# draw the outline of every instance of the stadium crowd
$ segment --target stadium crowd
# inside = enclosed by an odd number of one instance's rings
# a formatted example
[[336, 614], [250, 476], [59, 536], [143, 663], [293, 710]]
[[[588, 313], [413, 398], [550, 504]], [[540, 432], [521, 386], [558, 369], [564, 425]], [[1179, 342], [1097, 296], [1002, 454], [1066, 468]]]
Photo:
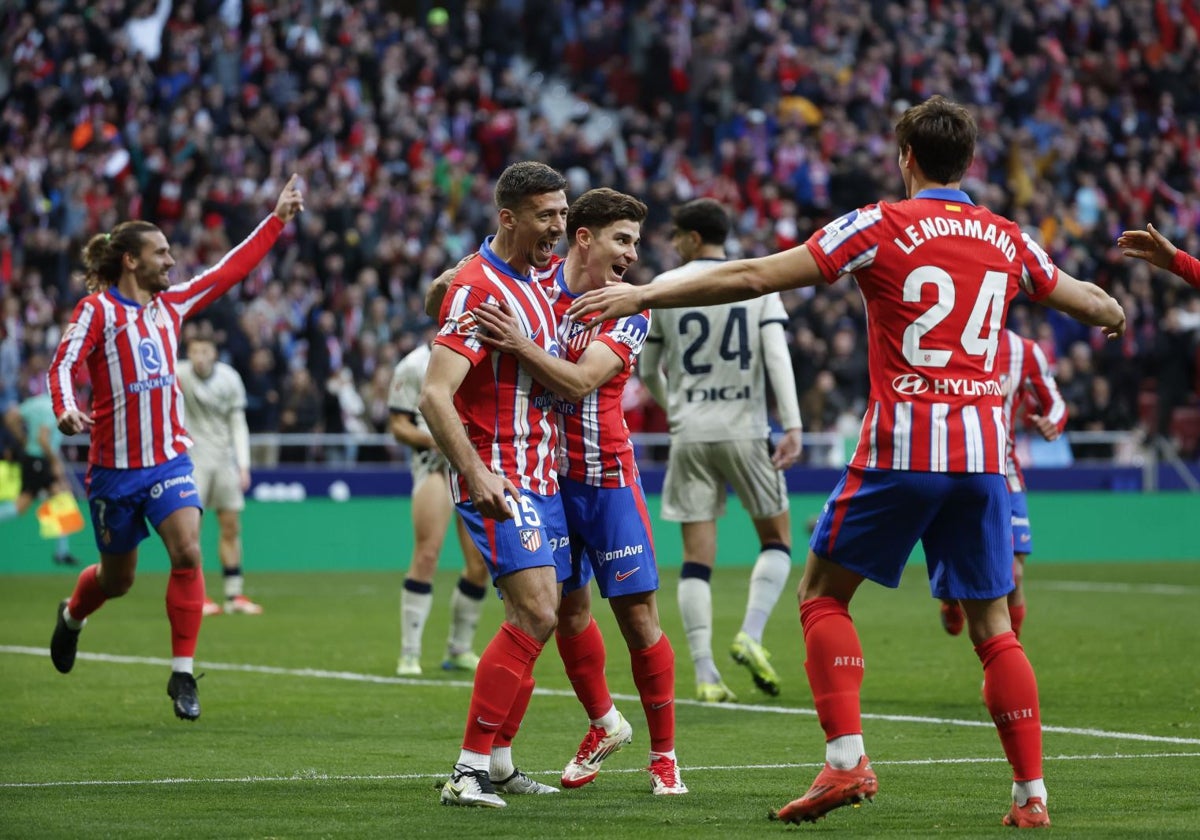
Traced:
[[[643, 282], [678, 263], [669, 243], [671, 206], [702, 195], [723, 201], [736, 221], [731, 255], [757, 255], [796, 245], [832, 217], [878, 197], [901, 198], [891, 125], [906, 106], [937, 92], [972, 105], [981, 127], [979, 154], [963, 186], [978, 202], [1021, 222], [1065, 271], [1106, 287], [1124, 306], [1131, 328], [1117, 343], [1028, 302], [1014, 304], [1009, 325], [1038, 341], [1055, 363], [1074, 429], [1133, 429], [1176, 437], [1189, 454], [1200, 437], [1200, 294], [1115, 249], [1117, 234], [1150, 221], [1185, 251], [1200, 252], [1200, 4], [1191, 0], [825, 2], [478, 0], [432, 4], [337, 0], [38, 1], [5, 6], [0, 66], [0, 412], [24, 395], [43, 392], [49, 358], [82, 288], [76, 261], [85, 238], [126, 218], [151, 219], [175, 245], [175, 280], [190, 276], [242, 239], [271, 206], [289, 172], [303, 175], [307, 210], [271, 259], [190, 329], [211, 330], [247, 384], [250, 431], [387, 431], [387, 388], [393, 366], [432, 326], [421, 307], [426, 285], [494, 229], [491, 191], [497, 174], [514, 159], [542, 160], [568, 175], [573, 193], [604, 185], [639, 196], [650, 208], [633, 282]], [[863, 305], [852, 284], [787, 297], [800, 403], [808, 430], [831, 429], [859, 415], [867, 395]], [[629, 392], [631, 426], [656, 427], [647, 394]]]

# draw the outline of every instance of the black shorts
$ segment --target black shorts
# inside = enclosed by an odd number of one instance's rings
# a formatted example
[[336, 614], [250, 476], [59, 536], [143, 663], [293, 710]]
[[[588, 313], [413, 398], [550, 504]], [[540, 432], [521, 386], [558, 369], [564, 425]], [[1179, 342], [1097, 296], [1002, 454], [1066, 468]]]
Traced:
[[21, 469], [21, 492], [35, 497], [44, 491], [49, 489], [54, 482], [54, 477], [51, 462], [45, 457], [23, 454], [20, 459]]

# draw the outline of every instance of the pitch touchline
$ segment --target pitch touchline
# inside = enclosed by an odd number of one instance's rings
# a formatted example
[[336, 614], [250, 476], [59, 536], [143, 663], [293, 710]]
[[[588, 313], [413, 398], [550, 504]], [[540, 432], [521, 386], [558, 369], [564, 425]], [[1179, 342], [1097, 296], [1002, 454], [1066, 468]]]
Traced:
[[[205, 662], [200, 670], [229, 671], [383, 684], [471, 688], [473, 683], [461, 680], [429, 680], [316, 669], [291, 669], [274, 666]], [[1054, 726], [1043, 723], [1043, 732], [1110, 739], [1200, 746], [1200, 738], [1187, 738], [1112, 731], [1088, 728]], [[676, 698], [676, 705], [701, 706], [710, 709], [737, 710], [788, 715], [815, 716], [814, 709], [736, 703], [704, 704], [690, 698]], [[894, 722], [993, 728], [992, 721], [871, 713], [862, 713], [862, 719]], [[170, 660], [159, 658], [80, 652], [76, 658], [118, 664], [140, 664], [169, 667]], [[44, 657], [48, 656], [48, 650], [43, 648], [2, 645], [0, 652]], [[537, 688], [535, 695], [574, 698], [573, 691]], [[638, 696], [613, 693], [613, 698], [633, 702], [641, 702]]]
[[[341, 774], [301, 773], [283, 776], [255, 776], [210, 778], [174, 777], [155, 779], [50, 781], [44, 782], [0, 782], [0, 789], [29, 788], [124, 786], [145, 785], [228, 784], [322, 781], [389, 781], [440, 780], [445, 778], [445, 772], [435, 773], [384, 774]], [[1200, 758], [1200, 752], [1180, 753], [1059, 755], [1045, 757], [1043, 761], [1093, 761], [1139, 759]], [[797, 769], [821, 767], [820, 762], [738, 765], [680, 765], [687, 773], [706, 772], [740, 772], [760, 770]], [[1007, 763], [1004, 757], [968, 757], [964, 758], [918, 759], [887, 761], [872, 761], [872, 766], [899, 766]], [[643, 773], [645, 768], [611, 768], [605, 765], [605, 775]], [[531, 771], [532, 776], [558, 776], [561, 770]]]
[[1165, 584], [1137, 584], [1106, 582], [1041, 580], [1033, 582], [1033, 588], [1072, 592], [1163, 595], [1168, 596], [1193, 596], [1200, 593], [1200, 587]]

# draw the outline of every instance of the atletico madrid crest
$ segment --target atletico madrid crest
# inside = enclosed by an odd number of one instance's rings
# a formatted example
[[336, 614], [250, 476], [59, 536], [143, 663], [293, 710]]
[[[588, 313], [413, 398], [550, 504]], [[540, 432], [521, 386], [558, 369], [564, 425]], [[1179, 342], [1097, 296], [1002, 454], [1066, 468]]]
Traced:
[[524, 529], [520, 531], [520, 538], [522, 546], [527, 550], [531, 552], [535, 552], [541, 547], [542, 543], [541, 531], [535, 529]]

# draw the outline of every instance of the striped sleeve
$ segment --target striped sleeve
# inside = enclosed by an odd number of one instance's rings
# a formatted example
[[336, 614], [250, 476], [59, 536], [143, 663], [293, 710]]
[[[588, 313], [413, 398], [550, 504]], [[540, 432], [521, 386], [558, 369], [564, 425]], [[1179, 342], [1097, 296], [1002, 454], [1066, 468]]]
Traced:
[[1064, 431], [1068, 418], [1066, 404], [1060, 393], [1044, 352], [1035, 342], [1026, 340], [1027, 351], [1025, 358], [1024, 382], [1032, 391], [1042, 414], [1054, 423], [1059, 432]]
[[73, 384], [77, 370], [98, 344], [103, 328], [103, 317], [92, 297], [82, 299], [77, 306], [57, 348], [47, 374], [48, 387], [52, 400], [55, 416], [60, 417], [68, 411], [77, 409]]
[[227, 254], [215, 265], [197, 276], [162, 293], [161, 298], [181, 319], [189, 317], [202, 310], [246, 277], [262, 260], [277, 240], [285, 223], [272, 213], [244, 240]]

